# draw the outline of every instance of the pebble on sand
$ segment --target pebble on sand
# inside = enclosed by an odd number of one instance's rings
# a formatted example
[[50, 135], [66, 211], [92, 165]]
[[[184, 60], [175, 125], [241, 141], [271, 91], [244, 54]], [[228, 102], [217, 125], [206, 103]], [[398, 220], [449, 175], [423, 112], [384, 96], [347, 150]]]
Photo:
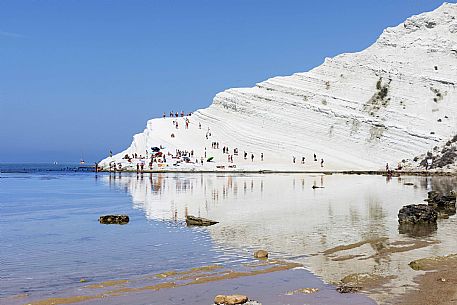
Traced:
[[220, 305], [224, 304], [225, 305], [230, 305], [243, 304], [247, 302], [248, 302], [248, 297], [244, 295], [217, 295], [214, 300], [214, 303]]
[[268, 254], [269, 255], [267, 251], [265, 250], [258, 250], [254, 252], [254, 257], [257, 258], [268, 258]]

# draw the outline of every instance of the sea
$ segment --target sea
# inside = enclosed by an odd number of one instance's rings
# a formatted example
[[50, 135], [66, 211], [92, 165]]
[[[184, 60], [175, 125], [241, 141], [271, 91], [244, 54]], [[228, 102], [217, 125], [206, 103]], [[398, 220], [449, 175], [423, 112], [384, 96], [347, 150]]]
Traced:
[[[371, 299], [389, 301], [388, 295], [401, 294], [407, 287], [414, 288], [413, 277], [418, 274], [407, 265], [413, 259], [457, 252], [455, 237], [456, 215], [440, 220], [437, 227], [423, 232], [408, 231], [398, 227], [397, 214], [402, 205], [423, 202], [430, 190], [452, 191], [457, 181], [451, 177], [390, 177], [363, 175], [313, 174], [156, 173], [152, 174], [118, 173], [97, 173], [79, 169], [79, 164], [0, 164], [0, 304], [182, 304], [185, 295], [186, 304], [212, 304], [212, 299], [221, 291], [241, 293], [246, 291], [266, 304], [324, 304], [337, 299], [339, 304], [375, 304]], [[335, 283], [347, 274], [373, 274], [390, 278], [386, 287], [375, 292], [341, 296], [335, 291]], [[260, 263], [252, 254], [259, 249], [268, 250], [271, 264], [296, 263], [303, 267], [281, 271], [281, 277], [267, 272], [260, 275], [247, 274], [245, 269]], [[98, 223], [99, 216], [109, 214], [128, 214], [131, 220], [127, 225], [106, 225]], [[220, 222], [211, 227], [188, 227], [185, 222], [185, 215], [204, 217]], [[320, 292], [297, 296], [288, 289], [317, 287]], [[156, 289], [158, 282], [174, 276], [172, 289]], [[175, 276], [198, 273], [192, 283], [179, 284], [191, 278]], [[193, 289], [175, 288], [180, 285], [196, 287]], [[211, 266], [224, 270], [216, 274]], [[211, 279], [200, 283], [198, 277]], [[110, 287], [122, 287], [108, 293]], [[95, 293], [95, 289], [106, 289]]]

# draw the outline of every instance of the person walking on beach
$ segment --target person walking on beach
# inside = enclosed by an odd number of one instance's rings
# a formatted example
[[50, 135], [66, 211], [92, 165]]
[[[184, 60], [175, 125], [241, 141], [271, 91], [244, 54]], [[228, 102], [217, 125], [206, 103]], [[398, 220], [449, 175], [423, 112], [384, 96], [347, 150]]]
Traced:
[[205, 158], [201, 157], [201, 165], [203, 165], [204, 159]]
[[166, 118], [166, 114], [167, 113], [163, 112], [163, 118]]
[[263, 161], [263, 153], [261, 153], [261, 161]]
[[246, 161], [247, 157], [247, 153], [248, 152], [244, 151], [244, 158]]
[[293, 163], [296, 163], [296, 158], [297, 157], [293, 156]]
[[316, 154], [314, 152], [314, 161], [318, 161], [317, 158]]
[[390, 164], [386, 163], [386, 172], [389, 172], [389, 165]]
[[427, 159], [426, 166], [426, 170], [431, 169], [432, 163], [433, 161], [431, 157]]
[[138, 175], [139, 171], [139, 165], [137, 162], [136, 167], [136, 172]]
[[320, 161], [321, 167], [323, 167], [324, 161], [322, 157], [321, 159], [321, 163]]
[[305, 162], [305, 157], [302, 157], [302, 159], [301, 163], [304, 164]]
[[251, 162], [253, 162], [254, 158], [254, 154], [252, 152], [251, 157]]
[[201, 129], [201, 123], [199, 121], [199, 129]]

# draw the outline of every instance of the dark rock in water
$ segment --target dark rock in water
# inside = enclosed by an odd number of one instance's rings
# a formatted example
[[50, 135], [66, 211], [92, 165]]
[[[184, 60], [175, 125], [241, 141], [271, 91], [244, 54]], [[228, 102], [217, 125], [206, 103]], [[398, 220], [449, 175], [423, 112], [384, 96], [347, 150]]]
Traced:
[[121, 225], [129, 223], [129, 216], [127, 215], [105, 215], [99, 217], [99, 222], [102, 224], [119, 224]]
[[428, 193], [428, 198], [425, 200], [430, 203], [434, 203], [440, 206], [449, 205], [455, 205], [456, 203], [456, 195], [453, 191], [447, 194], [443, 194], [439, 192], [435, 191], [431, 191], [429, 192]]
[[398, 230], [400, 234], [404, 234], [410, 237], [416, 238], [417, 237], [425, 237], [429, 236], [437, 230], [437, 225], [436, 223], [414, 224], [407, 223], [403, 223], [399, 225]]
[[189, 226], [209, 226], [219, 223], [216, 221], [210, 220], [205, 218], [188, 215], [187, 217], [186, 215], [186, 224]]
[[437, 211], [440, 218], [445, 218], [456, 214], [456, 195], [453, 191], [447, 194], [443, 194], [435, 191], [428, 192], [428, 198], [424, 201], [427, 201], [429, 206], [433, 207]]
[[398, 214], [398, 220], [400, 224], [423, 224], [436, 223], [438, 214], [433, 208], [425, 204], [411, 204], [413, 205], [408, 205], [401, 208]]
[[363, 288], [362, 287], [354, 286], [344, 285], [344, 284], [339, 286], [335, 289], [340, 293], [354, 293], [359, 291]]

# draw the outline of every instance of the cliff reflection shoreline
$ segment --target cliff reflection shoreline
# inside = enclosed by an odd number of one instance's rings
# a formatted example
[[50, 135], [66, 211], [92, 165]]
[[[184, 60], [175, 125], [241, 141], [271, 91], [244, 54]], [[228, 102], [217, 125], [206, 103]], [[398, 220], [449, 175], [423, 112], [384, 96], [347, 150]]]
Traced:
[[207, 228], [216, 247], [223, 249], [240, 249], [248, 255], [255, 249], [264, 248], [282, 259], [288, 259], [306, 266], [309, 270], [329, 283], [335, 283], [350, 274], [366, 274], [385, 279], [379, 287], [375, 286], [366, 292], [379, 302], [385, 303], [393, 300], [396, 296], [405, 292], [405, 287], [411, 287], [416, 273], [407, 266], [411, 260], [429, 256], [444, 255], [457, 252], [457, 245], [452, 242], [452, 227], [456, 222], [455, 217], [440, 220], [439, 229], [413, 231], [398, 226], [396, 215], [402, 205], [423, 202], [429, 190], [450, 191], [456, 183], [454, 177], [395, 177], [388, 179], [380, 176], [358, 175], [282, 174], [273, 175], [251, 174], [192, 174], [174, 173], [130, 175], [124, 173], [120, 176], [112, 175], [104, 176], [105, 181], [112, 187], [129, 193], [132, 197], [133, 206], [143, 211], [147, 219], [184, 223], [185, 215], [189, 214], [219, 221], [217, 225]]

